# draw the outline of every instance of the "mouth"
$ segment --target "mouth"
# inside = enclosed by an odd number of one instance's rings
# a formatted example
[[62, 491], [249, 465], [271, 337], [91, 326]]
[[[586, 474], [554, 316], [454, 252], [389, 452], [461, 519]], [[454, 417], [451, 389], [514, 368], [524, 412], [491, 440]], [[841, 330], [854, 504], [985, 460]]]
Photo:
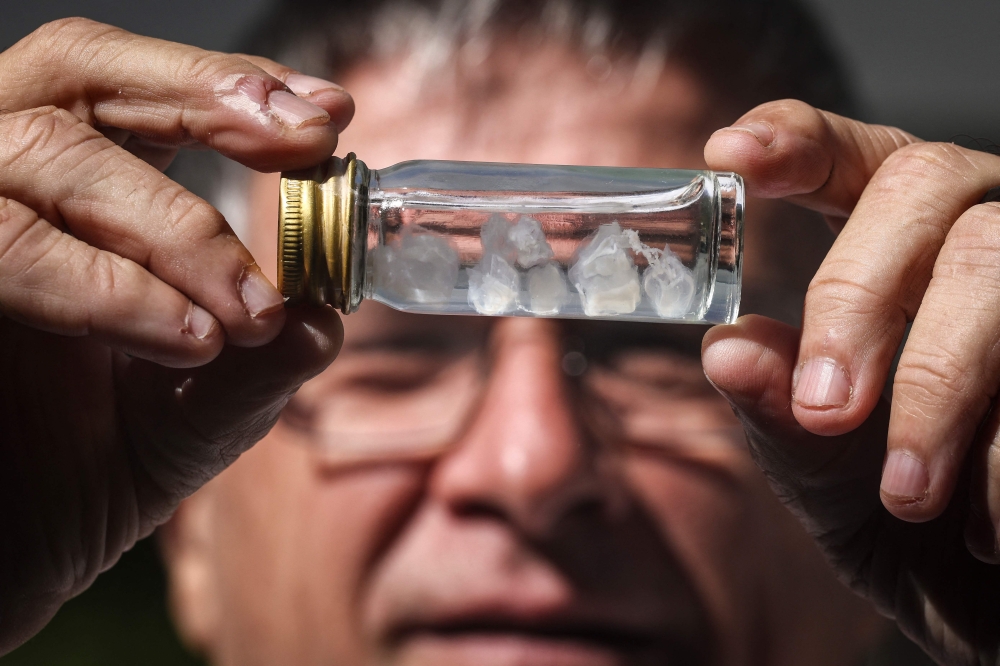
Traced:
[[644, 666], [694, 663], [681, 656], [688, 651], [651, 632], [599, 623], [582, 623], [547, 620], [532, 622], [502, 617], [480, 617], [431, 624], [400, 627], [394, 635], [394, 651], [400, 656], [399, 663], [412, 664], [500, 666]]

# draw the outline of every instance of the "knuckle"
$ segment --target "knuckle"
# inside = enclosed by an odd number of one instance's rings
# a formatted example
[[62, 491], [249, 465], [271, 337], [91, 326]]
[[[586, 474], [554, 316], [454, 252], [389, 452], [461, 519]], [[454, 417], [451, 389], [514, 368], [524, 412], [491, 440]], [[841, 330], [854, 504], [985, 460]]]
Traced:
[[172, 220], [172, 231], [179, 240], [193, 242], [207, 239], [216, 235], [227, 226], [220, 212], [202, 199], [182, 188], [178, 187], [164, 192], [164, 207], [167, 211], [167, 219]]
[[123, 271], [128, 272], [127, 260], [108, 252], [104, 252], [88, 246], [81, 268], [87, 282], [96, 293], [104, 297], [113, 299], [120, 283], [119, 276]]
[[29, 157], [33, 158], [40, 154], [45, 154], [53, 157], [59, 155], [72, 146], [102, 135], [68, 111], [51, 106], [47, 106], [11, 114], [3, 118], [4, 138], [0, 147], [1, 159], [8, 165], [12, 165]]
[[16, 202], [0, 196], [0, 264], [7, 270], [11, 264], [13, 259], [22, 259], [28, 253], [15, 250], [21, 240], [27, 236], [28, 232], [39, 220], [33, 212]]
[[6, 269], [12, 262], [12, 256], [17, 257], [20, 253], [12, 250], [38, 220], [37, 216], [32, 211], [9, 199], [0, 196], [0, 265]]
[[1000, 247], [1000, 202], [991, 202], [976, 205], [968, 209], [956, 222], [949, 237], [953, 235], [961, 238], [978, 239], [988, 243], [993, 247]]
[[864, 278], [868, 271], [868, 267], [857, 261], [842, 259], [832, 266], [825, 266], [811, 281], [807, 291], [805, 305], [807, 313], [824, 317], [865, 316], [884, 313], [888, 301], [893, 300]]
[[115, 33], [124, 33], [120, 29], [82, 17], [70, 17], [56, 20], [43, 24], [28, 36], [23, 43], [36, 59], [41, 59], [45, 62], [53, 65], [60, 62], [66, 56], [73, 53], [77, 48], [84, 47], [105, 36]]
[[925, 407], [938, 407], [955, 403], [957, 399], [965, 397], [973, 386], [975, 379], [965, 359], [943, 347], [935, 345], [928, 349], [911, 349], [908, 345], [901, 359], [894, 381], [894, 393], [905, 397], [908, 403]]
[[965, 212], [951, 228], [934, 268], [934, 277], [978, 278], [978, 282], [1000, 284], [1000, 204], [989, 203], [975, 206]]
[[292, 68], [265, 57], [241, 53], [234, 53], [232, 56], [248, 63], [269, 73], [281, 79], [292, 73], [296, 73], [296, 70]]
[[807, 103], [793, 99], [783, 99], [765, 103], [755, 108], [749, 115], [761, 115], [781, 117], [796, 116], [813, 116], [821, 119], [822, 115], [819, 111]]
[[241, 77], [253, 74], [260, 74], [257, 67], [246, 60], [233, 55], [196, 49], [190, 49], [177, 61], [176, 74], [182, 80], [214, 82], [235, 77]]
[[13, 202], [10, 199], [0, 196], [0, 229], [4, 229], [14, 220], [16, 215]]
[[908, 144], [893, 153], [886, 160], [880, 170], [881, 177], [916, 179], [923, 181], [941, 179], [953, 180], [957, 174], [972, 168], [978, 168], [963, 149], [953, 144], [936, 142]]
[[87, 18], [81, 17], [66, 17], [47, 22], [35, 30], [32, 35], [41, 38], [59, 38], [64, 36], [68, 33], [77, 34], [91, 33], [95, 31], [100, 31], [110, 27]]
[[28, 37], [29, 41], [43, 45], [60, 42], [68, 36], [77, 36], [94, 30], [99, 24], [89, 19], [81, 17], [67, 17], [58, 19], [45, 23], [32, 32]]

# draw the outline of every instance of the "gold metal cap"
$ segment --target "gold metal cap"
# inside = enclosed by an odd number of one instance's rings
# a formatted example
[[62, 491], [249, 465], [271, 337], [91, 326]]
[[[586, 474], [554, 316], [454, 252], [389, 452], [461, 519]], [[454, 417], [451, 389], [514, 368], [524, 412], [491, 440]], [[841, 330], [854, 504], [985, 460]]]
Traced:
[[334, 157], [312, 169], [283, 173], [281, 178], [278, 239], [278, 287], [290, 305], [306, 303], [329, 304], [348, 314], [356, 309], [362, 299], [368, 170], [352, 153], [342, 159]]

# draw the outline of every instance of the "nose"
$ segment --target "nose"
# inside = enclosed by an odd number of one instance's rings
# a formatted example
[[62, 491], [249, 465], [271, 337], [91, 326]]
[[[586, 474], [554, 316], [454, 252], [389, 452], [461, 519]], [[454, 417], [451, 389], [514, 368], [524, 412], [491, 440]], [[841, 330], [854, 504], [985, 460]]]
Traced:
[[612, 479], [599, 469], [597, 447], [585, 437], [562, 368], [563, 352], [559, 328], [555, 322], [533, 319], [504, 319], [495, 326], [492, 339], [491, 372], [481, 404], [458, 444], [435, 466], [430, 481], [430, 492], [456, 513], [497, 515], [516, 524], [517, 528], [541, 538], [568, 513], [582, 508], [611, 510], [622, 504]]

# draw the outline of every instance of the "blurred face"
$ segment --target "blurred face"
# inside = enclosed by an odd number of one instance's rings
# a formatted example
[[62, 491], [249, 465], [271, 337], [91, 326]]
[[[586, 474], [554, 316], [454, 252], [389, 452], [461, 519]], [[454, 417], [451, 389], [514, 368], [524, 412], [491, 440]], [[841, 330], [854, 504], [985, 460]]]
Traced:
[[[844, 664], [854, 659], [869, 617], [832, 579], [804, 534], [771, 496], [743, 448], [741, 433], [728, 407], [705, 381], [697, 358], [698, 328], [406, 315], [369, 303], [344, 320], [345, 345], [338, 361], [299, 393], [272, 434], [184, 506], [165, 536], [181, 630], [218, 664], [552, 666], [699, 664]], [[633, 73], [552, 48], [504, 50], [467, 72], [461, 67], [417, 83], [405, 62], [372, 63], [355, 69], [340, 82], [354, 95], [359, 113], [337, 152], [354, 151], [374, 169], [413, 158], [700, 168], [706, 133], [729, 120], [715, 116], [698, 84], [685, 70], [669, 65], [656, 80], [640, 85]], [[251, 248], [259, 259], [273, 256], [278, 185], [275, 176], [257, 176], [253, 184]], [[382, 457], [364, 456], [366, 444], [386, 454]]]

